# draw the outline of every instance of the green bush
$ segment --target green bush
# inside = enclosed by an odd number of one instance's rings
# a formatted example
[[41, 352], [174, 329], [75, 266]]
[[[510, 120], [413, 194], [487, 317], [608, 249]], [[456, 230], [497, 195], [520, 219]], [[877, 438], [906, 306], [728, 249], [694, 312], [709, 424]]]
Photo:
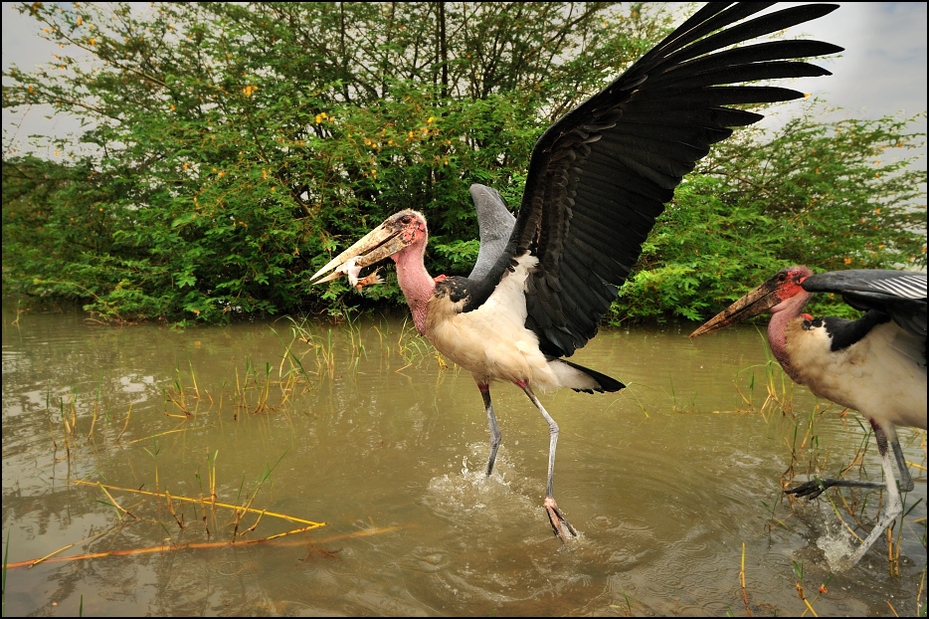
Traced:
[[[553, 120], [596, 91], [667, 32], [670, 22], [663, 8], [647, 11], [635, 4], [622, 12], [618, 3], [527, 3], [156, 3], [145, 10], [121, 3], [19, 4], [64, 51], [35, 75], [12, 67], [4, 73], [3, 109], [48, 104], [87, 123], [78, 143], [60, 139], [55, 146], [64, 156], [52, 162], [26, 154], [3, 155], [3, 293], [76, 301], [101, 319], [121, 322], [154, 319], [178, 323], [227, 321], [236, 317], [341, 311], [347, 306], [391, 306], [404, 304], [394, 280], [357, 295], [342, 282], [313, 287], [307, 280], [332, 254], [402, 207], [424, 212], [432, 235], [426, 264], [434, 273], [467, 274], [477, 252], [477, 225], [467, 187], [476, 182], [496, 186], [516, 209], [533, 142]], [[749, 129], [722, 143], [680, 189], [644, 248], [642, 259], [611, 314], [611, 322], [703, 318], [786, 264], [804, 262], [817, 269], [925, 265], [925, 174], [904, 157], [878, 164], [883, 148], [917, 148], [925, 137], [907, 133], [908, 119], [817, 123], [820, 106], [812, 105], [773, 138]]]

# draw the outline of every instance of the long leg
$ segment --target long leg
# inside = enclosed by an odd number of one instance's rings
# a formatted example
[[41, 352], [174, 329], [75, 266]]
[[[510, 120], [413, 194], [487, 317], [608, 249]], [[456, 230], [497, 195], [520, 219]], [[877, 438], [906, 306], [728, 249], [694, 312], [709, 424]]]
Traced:
[[[805, 497], [810, 500], [817, 498], [827, 489], [833, 487], [855, 487], [880, 489], [887, 486], [884, 482], [845, 480], [827, 478], [829, 479], [815, 479], [785, 491], [785, 493], [794, 495], [798, 497]], [[876, 438], [879, 432], [884, 437], [885, 447], [888, 441], [893, 449], [898, 468], [901, 475], [900, 490], [907, 492], [911, 491], [915, 487], [907, 467], [906, 462], [895, 431], [892, 426], [885, 431], [872, 422]]]
[[[855, 551], [846, 560], [846, 567], [852, 567], [859, 561], [882, 533], [896, 521], [903, 511], [900, 490], [907, 492], [913, 489], [914, 485], [893, 426], [883, 427], [871, 418], [871, 423], [881, 458], [884, 482], [873, 482], [827, 479], [813, 480], [784, 492], [813, 499], [817, 497], [827, 488], [836, 487], [887, 488], [887, 498], [883, 512], [871, 532]], [[899, 489], [896, 482], [888, 448], [888, 443], [892, 448], [901, 477]]]
[[543, 416], [549, 426], [550, 442], [546, 495], [543, 505], [548, 515], [554, 534], [564, 543], [566, 538], [563, 528], [564, 526], [573, 536], [577, 536], [576, 532], [560, 511], [553, 496], [553, 481], [556, 447], [559, 431], [558, 426], [536, 397], [527, 383], [520, 381], [518, 384], [524, 391]]
[[501, 440], [501, 435], [493, 409], [488, 384], [479, 382], [478, 387], [481, 393], [484, 403], [489, 425], [490, 435], [490, 454], [487, 466], [486, 476], [490, 476], [494, 466], [496, 456]]
[[[884, 511], [871, 532], [856, 550], [847, 559], [848, 567], [854, 566], [860, 560], [870, 547], [885, 530], [893, 524], [903, 511], [902, 501], [895, 479], [891, 462], [888, 451], [888, 437], [883, 428], [871, 419], [871, 421], [881, 458], [882, 467], [886, 483], [887, 495]], [[895, 455], [900, 448], [893, 429], [889, 432], [892, 436], [891, 442], [894, 446]], [[903, 457], [901, 452], [897, 460]], [[901, 469], [905, 471], [905, 463]], [[906, 476], [910, 477], [907, 471]]]
[[904, 492], [912, 491], [915, 487], [914, 483], [910, 474], [900, 445], [894, 429], [894, 434], [890, 437], [890, 443], [893, 449], [899, 471], [901, 475], [900, 490]]

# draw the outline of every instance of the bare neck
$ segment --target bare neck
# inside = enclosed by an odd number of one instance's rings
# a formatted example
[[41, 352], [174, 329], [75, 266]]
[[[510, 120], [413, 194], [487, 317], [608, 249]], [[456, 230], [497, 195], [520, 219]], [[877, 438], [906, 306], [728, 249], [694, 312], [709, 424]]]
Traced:
[[426, 243], [425, 239], [405, 248], [392, 257], [396, 263], [399, 284], [409, 306], [417, 329], [420, 334], [425, 334], [427, 304], [433, 293], [435, 286], [435, 282], [425, 268], [423, 257]]
[[787, 348], [787, 327], [789, 323], [800, 315], [802, 310], [811, 297], [813, 293], [804, 292], [795, 295], [781, 302], [772, 309], [773, 314], [768, 326], [768, 339], [772, 352], [784, 370], [794, 381], [802, 384], [796, 371], [791, 364]]

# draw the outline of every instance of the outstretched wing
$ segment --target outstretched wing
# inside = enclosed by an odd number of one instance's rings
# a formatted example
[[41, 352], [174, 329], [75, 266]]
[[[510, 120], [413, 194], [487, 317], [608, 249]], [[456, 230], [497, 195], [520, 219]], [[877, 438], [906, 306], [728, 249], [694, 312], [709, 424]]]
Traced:
[[504, 275], [512, 257], [530, 251], [539, 258], [539, 266], [527, 282], [528, 326], [538, 333], [543, 351], [554, 356], [569, 356], [596, 334], [599, 323], [640, 254], [642, 244], [682, 178], [708, 153], [710, 145], [729, 137], [733, 127], [748, 125], [763, 118], [759, 114], [726, 106], [783, 101], [802, 97], [802, 93], [784, 88], [744, 85], [755, 80], [829, 75], [827, 70], [796, 59], [840, 52], [842, 47], [806, 39], [766, 42], [726, 49], [733, 45], [824, 16], [837, 6], [818, 4], [789, 8], [734, 25], [773, 3], [711, 3], [700, 10], [606, 88], [557, 121], [536, 143], [515, 228], [506, 251], [487, 276], [497, 282]]
[[821, 273], [807, 277], [802, 284], [803, 288], [810, 292], [829, 292], [841, 294], [846, 303], [859, 310], [877, 310], [889, 315], [902, 328], [914, 335], [927, 338], [927, 275], [923, 273], [889, 270], [870, 270], [862, 269]]

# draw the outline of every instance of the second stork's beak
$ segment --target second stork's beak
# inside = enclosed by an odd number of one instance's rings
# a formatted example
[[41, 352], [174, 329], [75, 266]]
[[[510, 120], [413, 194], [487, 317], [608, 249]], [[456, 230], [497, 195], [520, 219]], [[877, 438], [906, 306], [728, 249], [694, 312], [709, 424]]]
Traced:
[[[345, 269], [340, 268], [354, 258], [351, 266], [357, 270], [380, 261], [400, 251], [409, 244], [402, 236], [403, 227], [396, 217], [391, 217], [328, 263], [313, 275], [310, 279], [311, 283], [316, 284], [331, 281], [346, 273]], [[334, 269], [336, 271], [321, 279], [316, 279]]]
[[781, 300], [778, 292], [784, 280], [781, 272], [751, 291], [695, 330], [690, 336], [692, 338], [718, 330], [763, 313], [778, 304]]

